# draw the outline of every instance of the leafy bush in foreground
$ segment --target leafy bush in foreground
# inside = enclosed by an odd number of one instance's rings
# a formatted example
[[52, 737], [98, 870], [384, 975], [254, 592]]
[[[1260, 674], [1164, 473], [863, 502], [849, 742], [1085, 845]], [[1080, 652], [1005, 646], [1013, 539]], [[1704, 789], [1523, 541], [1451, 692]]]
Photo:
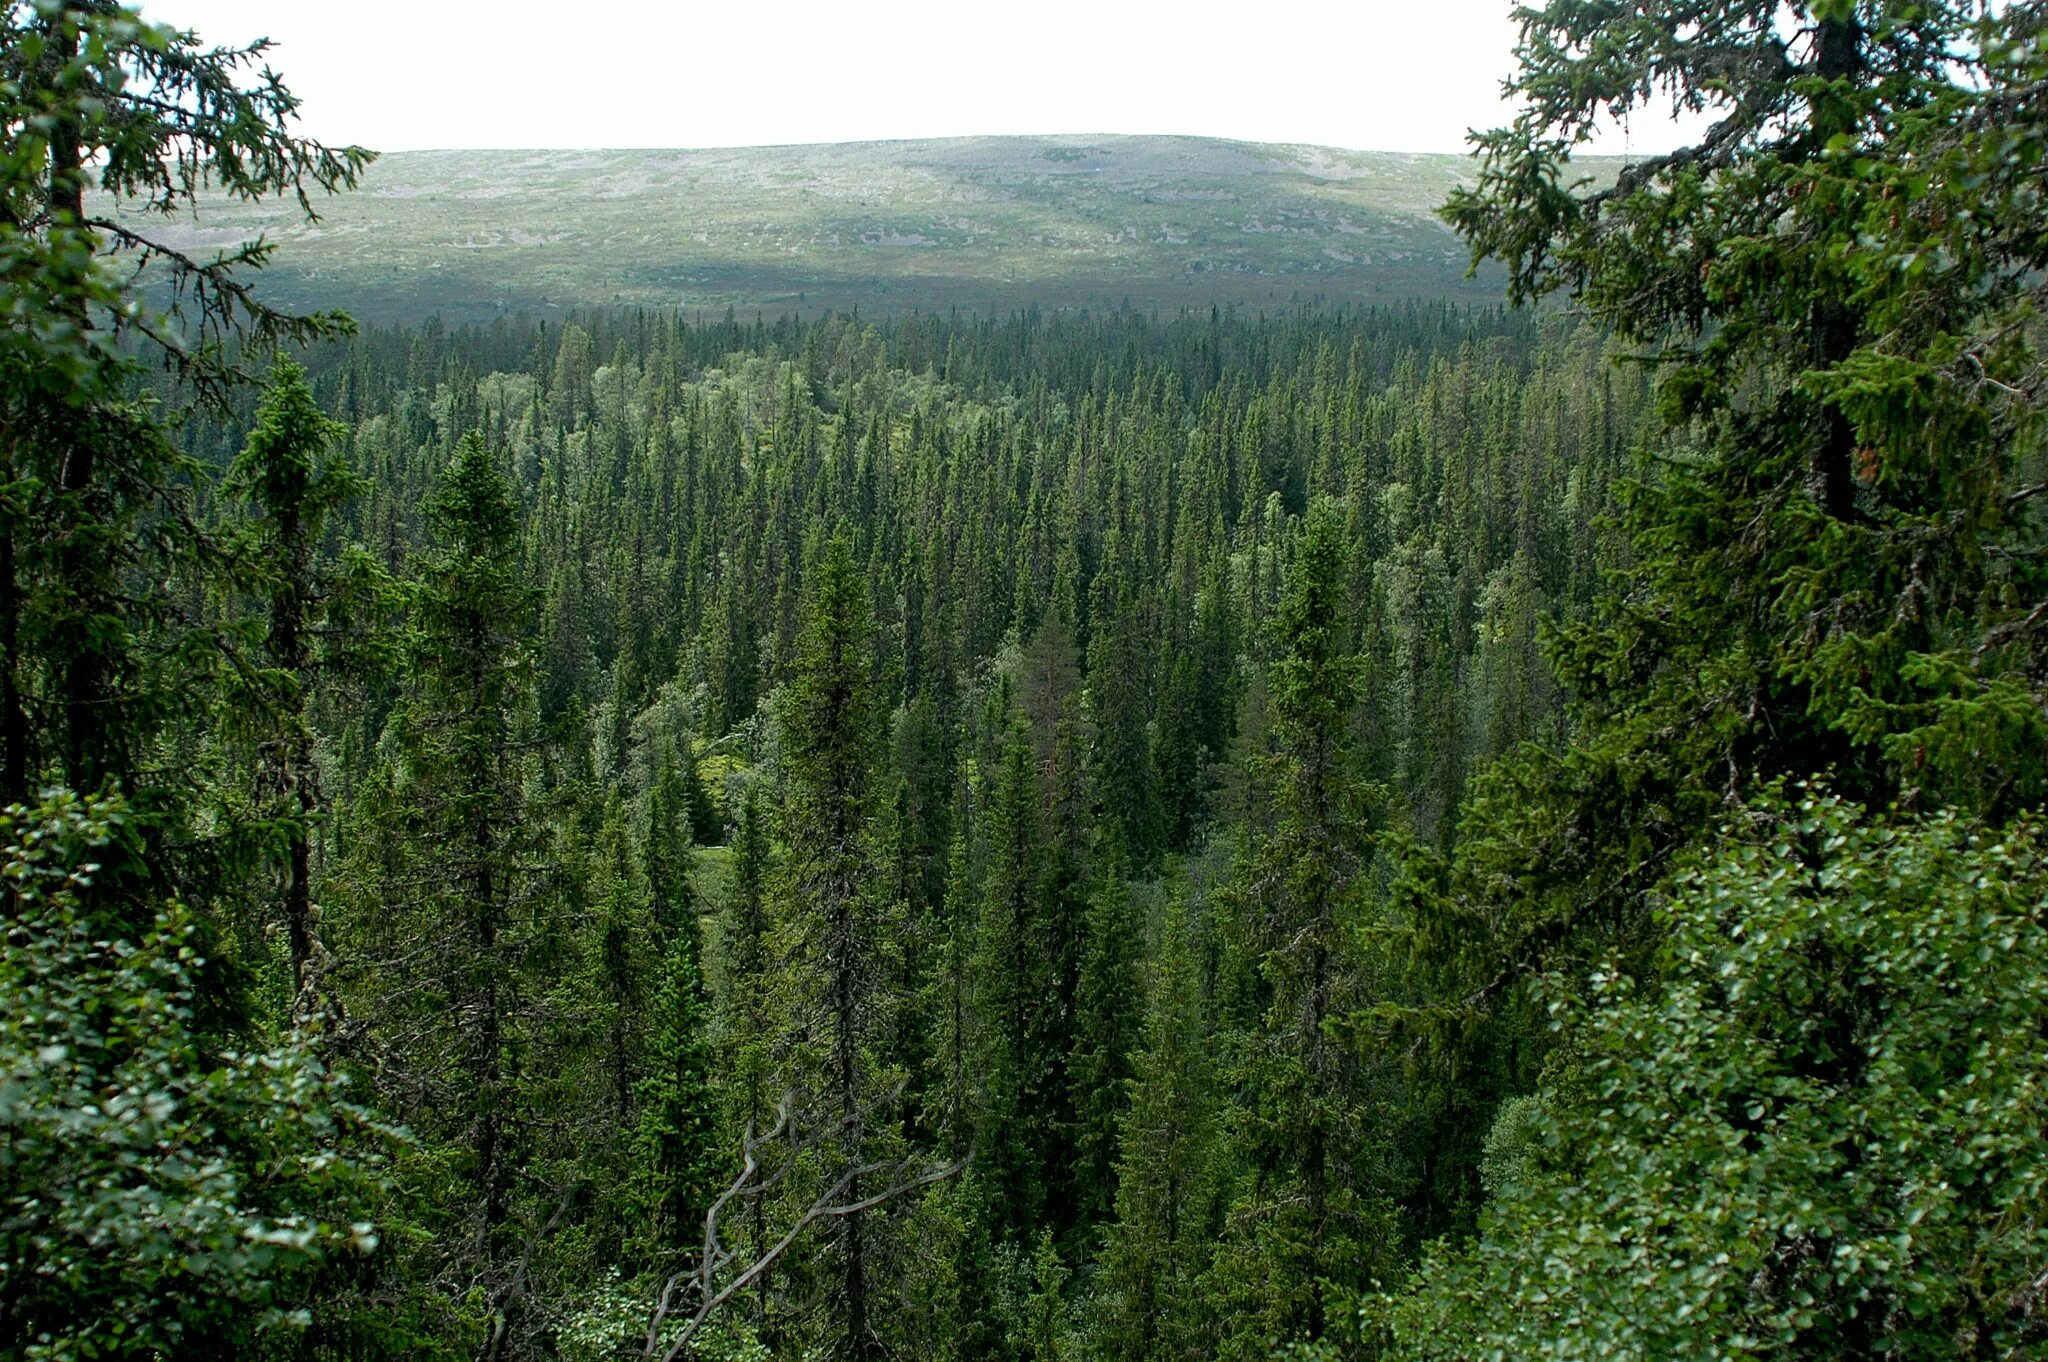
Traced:
[[1637, 980], [1618, 968], [1595, 972], [1582, 998], [1551, 981], [1551, 1007], [1579, 1043], [1551, 1068], [1517, 1169], [1501, 1178], [1476, 1245], [1430, 1258], [1411, 1297], [1368, 1304], [1403, 1356], [1420, 1358], [1745, 1357], [2021, 1357], [2048, 1344], [2040, 1278], [2048, 1253], [2048, 1164], [2040, 1155], [2048, 1102], [2048, 869], [2038, 828], [2026, 823], [1994, 835], [1948, 815], [1912, 823], [1872, 817], [1833, 795], [1760, 808], [1760, 831], [1679, 877], [1664, 910], [1671, 935], [1661, 979]]
[[95, 852], [117, 834], [122, 804], [61, 794], [0, 813], [0, 841], [4, 841], [5, 949], [0, 955], [0, 1356], [42, 1360], [256, 1355], [311, 1323], [303, 1288], [318, 1265], [375, 1249], [378, 1235], [361, 1215], [375, 1193], [377, 1157], [344, 1152], [390, 1136], [341, 1096], [342, 1081], [297, 1040], [264, 1052], [213, 1051], [194, 1021], [194, 975], [203, 965], [192, 919], [182, 905], [169, 902], [138, 941], [108, 939], [90, 911]]

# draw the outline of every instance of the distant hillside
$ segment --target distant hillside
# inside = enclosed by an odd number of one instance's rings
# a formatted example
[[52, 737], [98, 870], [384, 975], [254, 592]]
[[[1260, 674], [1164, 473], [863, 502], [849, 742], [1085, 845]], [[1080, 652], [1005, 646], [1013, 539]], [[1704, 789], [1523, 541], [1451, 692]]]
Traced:
[[295, 223], [288, 204], [219, 204], [171, 230], [181, 246], [227, 245], [262, 229], [280, 243], [268, 295], [285, 304], [347, 307], [367, 320], [396, 321], [438, 311], [450, 319], [593, 304], [815, 311], [856, 305], [875, 313], [1052, 305], [1164, 307], [1387, 299], [1408, 296], [1498, 297], [1497, 280], [1465, 281], [1465, 253], [1431, 211], [1472, 169], [1467, 159], [1175, 137], [986, 138], [694, 151], [445, 151], [390, 154], [374, 166], [360, 192], [323, 203], [318, 226]]

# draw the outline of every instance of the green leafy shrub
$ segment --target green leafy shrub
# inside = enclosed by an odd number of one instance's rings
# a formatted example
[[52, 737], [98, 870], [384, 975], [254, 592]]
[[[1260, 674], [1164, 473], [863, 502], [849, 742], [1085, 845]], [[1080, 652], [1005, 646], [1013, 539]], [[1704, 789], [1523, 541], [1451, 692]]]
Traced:
[[2048, 867], [2038, 828], [2027, 822], [1994, 834], [1948, 814], [1916, 823], [1875, 818], [1828, 794], [1759, 808], [1760, 831], [1678, 877], [1663, 910], [1671, 936], [1662, 976], [1642, 981], [1615, 967], [1595, 972], [1585, 990], [1551, 988], [1550, 1007], [1578, 1045], [1535, 1107], [1541, 1122], [1521, 1175], [1498, 1180], [1476, 1245], [1430, 1256], [1411, 1295], [1368, 1303], [1398, 1356], [1421, 1358], [1925, 1358], [2041, 1356], [2048, 1339], [2040, 1279], [2048, 1254], [2048, 1162], [2041, 1155], [2048, 1100]]
[[299, 1041], [263, 1053], [216, 1049], [194, 1022], [194, 976], [203, 964], [192, 919], [180, 904], [168, 902], [139, 940], [108, 939], [89, 910], [97, 849], [108, 845], [125, 813], [120, 802], [52, 794], [37, 808], [0, 811], [0, 843], [4, 843], [5, 947], [0, 956], [0, 1356], [53, 1362], [114, 1357], [248, 1357], [283, 1345], [313, 1323], [304, 1288], [321, 1265], [374, 1250], [378, 1236], [361, 1212], [378, 1192], [379, 1149], [394, 1136], [341, 1096], [342, 1081]]

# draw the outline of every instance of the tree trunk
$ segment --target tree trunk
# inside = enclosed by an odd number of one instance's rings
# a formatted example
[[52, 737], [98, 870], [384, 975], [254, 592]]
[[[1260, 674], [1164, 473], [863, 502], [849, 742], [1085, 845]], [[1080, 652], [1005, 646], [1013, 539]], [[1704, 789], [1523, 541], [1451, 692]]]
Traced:
[[[1849, 519], [1854, 513], [1855, 477], [1855, 440], [1852, 422], [1836, 403], [1821, 405], [1814, 445], [1808, 457], [1807, 484], [1809, 494], [1832, 519]], [[1863, 29], [1853, 16], [1821, 20], [1816, 31], [1816, 74], [1829, 81], [1850, 80], [1861, 74], [1865, 66]], [[1855, 314], [1839, 301], [1828, 299], [1814, 304], [1812, 327], [1812, 351], [1815, 368], [1828, 369], [1840, 364], [1857, 348], [1859, 337]], [[1849, 131], [1840, 120], [1817, 108], [1811, 136], [1820, 148], [1838, 132]]]
[[[73, 629], [59, 682], [64, 716], [62, 752], [67, 783], [80, 792], [98, 792], [111, 772], [106, 751], [106, 680], [103, 654], [80, 627]], [[84, 169], [80, 129], [75, 115], [55, 119], [49, 134], [48, 214], [52, 229], [78, 229], [83, 220]], [[66, 503], [65, 519], [75, 521], [81, 514], [75, 503], [88, 500], [96, 474], [95, 441], [76, 430], [65, 442], [56, 483]], [[76, 535], [67, 535], [58, 557], [58, 572], [87, 603], [100, 594], [90, 585], [100, 564], [78, 545]], [[79, 58], [79, 40], [76, 29], [62, 9], [44, 19], [50, 73], [57, 75]], [[83, 295], [70, 302], [71, 322], [82, 333], [92, 327]]]
[[[28, 764], [29, 728], [20, 688], [19, 616], [21, 595], [16, 577], [16, 551], [12, 519], [0, 523], [0, 808], [26, 802], [28, 795]], [[12, 460], [0, 476], [12, 481]]]
[[294, 999], [303, 993], [312, 944], [310, 890], [310, 823], [316, 804], [311, 775], [312, 745], [305, 709], [310, 677], [303, 632], [303, 594], [310, 572], [308, 554], [297, 515], [292, 513], [279, 528], [288, 561], [287, 579], [272, 609], [272, 651], [276, 662], [298, 683], [281, 756], [281, 787], [299, 818], [287, 832], [288, 845], [283, 907], [289, 942]]

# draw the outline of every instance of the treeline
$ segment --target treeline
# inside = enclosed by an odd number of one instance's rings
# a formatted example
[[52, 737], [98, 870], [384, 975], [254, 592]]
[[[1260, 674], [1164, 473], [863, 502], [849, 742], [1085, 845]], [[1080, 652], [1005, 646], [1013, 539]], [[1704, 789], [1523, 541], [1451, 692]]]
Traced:
[[[248, 281], [268, 248], [167, 253], [151, 232], [209, 187], [245, 198], [346, 190], [369, 158], [288, 135], [294, 100], [250, 51], [211, 49], [102, 0], [0, 5], [0, 931], [0, 1356], [25, 1359], [928, 1356], [983, 1362], [1542, 1357], [2027, 1358], [2047, 1352], [2048, 851], [2047, 237], [2048, 11], [1919, 0], [1526, 9], [1516, 123], [1491, 133], [1444, 217], [1528, 304], [1561, 291], [1586, 315], [1409, 305], [1365, 312], [752, 321], [631, 313], [376, 333], [270, 311]], [[1592, 124], [1668, 98], [1715, 113], [1711, 134], [1588, 183], [1566, 154]]]
[[[311, 845], [315, 986], [347, 1020], [332, 1043], [417, 1139], [400, 1198], [380, 1218], [419, 1225], [417, 1257], [389, 1256], [380, 1289], [417, 1291], [455, 1348], [502, 1329], [513, 1352], [638, 1337], [666, 1276], [697, 1261], [711, 1200], [737, 1176], [749, 1190], [719, 1214], [738, 1273], [822, 1204], [917, 1185], [859, 1213], [818, 1219], [716, 1316], [725, 1344], [1020, 1357], [1099, 1346], [1142, 1356], [1169, 1338], [1236, 1356], [1348, 1312], [1355, 1293], [1475, 1210], [1480, 1129], [1436, 1110], [1412, 1066], [1366, 1059], [1334, 1033], [1399, 965], [1367, 932], [1395, 836], [1448, 847], [1467, 772], [1527, 741], [1559, 745], [1566, 726], [1538, 641], [1547, 624], [1588, 616], [1615, 538], [1598, 528], [1646, 407], [1645, 381], [1611, 366], [1597, 332], [1559, 320], [1420, 305], [1351, 315], [714, 324], [643, 315], [368, 335], [315, 353], [245, 418], [187, 422], [187, 448], [227, 470], [282, 428], [318, 436], [304, 455], [350, 489], [295, 569], [347, 658], [305, 693], [310, 760], [328, 815]], [[259, 908], [242, 929], [245, 965], [288, 997], [293, 937]], [[588, 1293], [614, 1279], [620, 1304], [605, 1316]], [[466, 1306], [428, 1286], [477, 1282]]]

